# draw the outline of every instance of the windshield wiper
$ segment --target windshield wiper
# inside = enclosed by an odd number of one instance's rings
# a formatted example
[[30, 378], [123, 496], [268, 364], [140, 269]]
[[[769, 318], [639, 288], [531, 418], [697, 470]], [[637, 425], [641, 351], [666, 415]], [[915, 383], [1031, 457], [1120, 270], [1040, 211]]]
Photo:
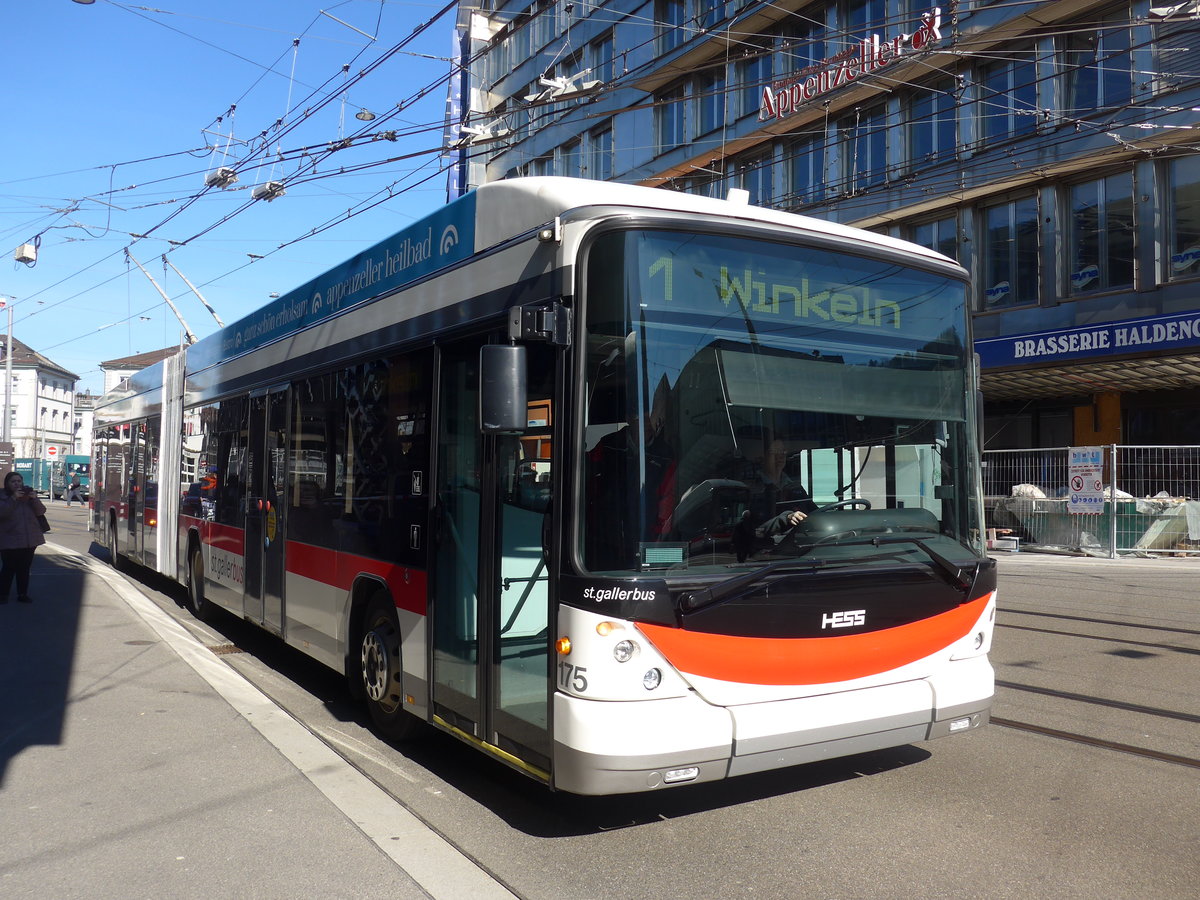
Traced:
[[680, 597], [679, 604], [682, 611], [691, 612], [716, 604], [760, 581], [774, 572], [789, 568], [812, 569], [824, 567], [826, 560], [819, 558], [804, 562], [800, 562], [794, 557], [768, 564], [750, 572], [733, 576], [714, 585], [696, 590], [683, 593]]
[[919, 538], [902, 536], [888, 536], [854, 541], [838, 542], [837, 546], [869, 545], [878, 547], [887, 544], [907, 543], [917, 546], [928, 556], [932, 563], [931, 567], [941, 575], [948, 584], [960, 591], [967, 592], [974, 583], [979, 571], [978, 564], [965, 571]]
[[[744, 590], [775, 572], [788, 568], [807, 569], [824, 567], [828, 562], [823, 557], [804, 562], [792, 557], [763, 566], [751, 572], [734, 576], [709, 587], [683, 593], [680, 597], [679, 604], [682, 612], [692, 612], [718, 603]], [[977, 577], [979, 569], [977, 565], [965, 571], [919, 538], [900, 536], [890, 536], [843, 542], [838, 542], [836, 546], [879, 546], [904, 543], [915, 545], [925, 553], [932, 563], [931, 568], [941, 576], [949, 585], [962, 592], [968, 592]], [[811, 548], [804, 548], [804, 552], [811, 552]]]

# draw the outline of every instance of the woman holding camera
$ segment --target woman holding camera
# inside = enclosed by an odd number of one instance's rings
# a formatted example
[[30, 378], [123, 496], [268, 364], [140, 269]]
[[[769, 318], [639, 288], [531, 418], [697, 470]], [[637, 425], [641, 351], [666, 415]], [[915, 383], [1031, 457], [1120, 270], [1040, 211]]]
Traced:
[[4, 486], [0, 496], [0, 559], [2, 563], [0, 570], [0, 603], [7, 603], [13, 580], [17, 582], [17, 601], [27, 603], [33, 602], [28, 593], [31, 566], [36, 547], [46, 542], [38, 516], [43, 516], [47, 510], [31, 488], [25, 486], [21, 475], [11, 471], [4, 479]]

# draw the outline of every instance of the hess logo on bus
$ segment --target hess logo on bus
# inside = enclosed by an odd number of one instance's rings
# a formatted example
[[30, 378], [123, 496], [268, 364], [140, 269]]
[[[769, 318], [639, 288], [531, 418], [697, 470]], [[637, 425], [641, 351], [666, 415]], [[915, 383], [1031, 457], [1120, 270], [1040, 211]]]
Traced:
[[823, 630], [829, 628], [844, 628], [865, 625], [865, 610], [852, 610], [828, 613], [823, 615], [821, 627]]

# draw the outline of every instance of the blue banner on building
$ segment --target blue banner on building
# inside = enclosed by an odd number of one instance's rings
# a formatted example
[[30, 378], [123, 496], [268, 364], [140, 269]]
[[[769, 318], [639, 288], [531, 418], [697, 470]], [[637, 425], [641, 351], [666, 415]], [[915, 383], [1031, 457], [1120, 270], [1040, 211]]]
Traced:
[[1194, 310], [1187, 312], [1025, 334], [975, 340], [975, 348], [985, 369], [1133, 354], [1200, 346], [1200, 311]]

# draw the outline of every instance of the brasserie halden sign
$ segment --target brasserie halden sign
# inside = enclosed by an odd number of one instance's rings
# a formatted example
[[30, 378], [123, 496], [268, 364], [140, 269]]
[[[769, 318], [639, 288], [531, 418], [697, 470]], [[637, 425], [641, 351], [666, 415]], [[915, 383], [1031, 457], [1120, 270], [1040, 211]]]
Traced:
[[895, 64], [913, 54], [927, 50], [942, 39], [941, 29], [942, 19], [940, 8], [934, 8], [920, 16], [920, 24], [913, 33], [901, 33], [884, 40], [877, 34], [864, 38], [855, 45], [764, 87], [762, 92], [759, 119], [783, 118], [797, 111], [814, 99]]

